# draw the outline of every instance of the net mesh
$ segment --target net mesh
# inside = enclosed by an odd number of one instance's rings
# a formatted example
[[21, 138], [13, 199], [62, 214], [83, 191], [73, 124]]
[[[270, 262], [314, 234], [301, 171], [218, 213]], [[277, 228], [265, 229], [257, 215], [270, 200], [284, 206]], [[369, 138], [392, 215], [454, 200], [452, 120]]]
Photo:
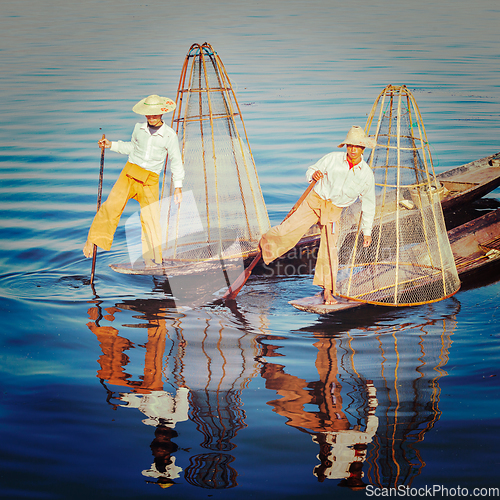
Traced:
[[[177, 214], [173, 202], [169, 201], [169, 211], [164, 259], [176, 261], [196, 261], [224, 257], [246, 256], [257, 250], [261, 235], [269, 229], [270, 225], [253, 158], [246, 133], [240, 109], [229, 79], [221, 60], [210, 44], [192, 45], [186, 57], [181, 74], [177, 95], [177, 106], [171, 125], [178, 133], [186, 174], [183, 191], [192, 191], [196, 208], [188, 213], [181, 210]], [[181, 227], [191, 225], [197, 229], [187, 234]]]
[[407, 86], [387, 86], [377, 99], [370, 113], [365, 130], [378, 143], [367, 160], [375, 175], [376, 197], [376, 213], [370, 247], [363, 247], [363, 237], [359, 228], [360, 214], [360, 203], [343, 210], [339, 243], [339, 271], [337, 289], [339, 295], [371, 303], [387, 305], [415, 305], [440, 300], [455, 293], [459, 289], [460, 283], [446, 229], [440, 200], [445, 191], [436, 179], [423, 123], [416, 103]]

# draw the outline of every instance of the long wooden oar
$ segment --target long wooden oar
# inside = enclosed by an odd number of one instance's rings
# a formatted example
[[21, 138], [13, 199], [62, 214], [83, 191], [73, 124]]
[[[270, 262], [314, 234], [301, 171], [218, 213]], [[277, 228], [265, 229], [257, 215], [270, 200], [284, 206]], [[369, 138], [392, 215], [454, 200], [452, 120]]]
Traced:
[[[105, 149], [104, 144], [101, 148], [100, 167], [99, 183], [98, 190], [97, 207], [97, 211], [99, 210], [101, 205], [102, 189], [103, 179], [104, 159], [104, 155]], [[97, 245], [94, 244], [93, 249], [92, 268], [91, 270], [90, 285], [93, 286], [94, 280], [95, 269], [97, 253]], [[102, 140], [106, 139], [105, 138], [105, 134], [102, 135]]]
[[[253, 269], [257, 264], [262, 256], [262, 252], [260, 247], [258, 253], [250, 264], [240, 275], [229, 288], [223, 296], [223, 300], [234, 300], [237, 295], [248, 279]], [[298, 208], [313, 188], [317, 181], [313, 180], [308, 187], [283, 220], [283, 222], [289, 218]]]

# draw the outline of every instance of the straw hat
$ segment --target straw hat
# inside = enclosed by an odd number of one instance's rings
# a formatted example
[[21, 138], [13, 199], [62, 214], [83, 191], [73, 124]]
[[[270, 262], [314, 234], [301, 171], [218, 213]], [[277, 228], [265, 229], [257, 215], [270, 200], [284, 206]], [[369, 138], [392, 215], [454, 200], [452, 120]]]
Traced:
[[135, 113], [142, 115], [161, 115], [172, 111], [176, 108], [176, 104], [170, 99], [165, 97], [161, 97], [157, 95], [151, 95], [144, 99], [139, 102], [132, 108]]
[[365, 147], [372, 149], [376, 146], [376, 140], [366, 135], [364, 131], [361, 127], [357, 126], [352, 126], [347, 135], [345, 139], [338, 147], [341, 148], [347, 144], [360, 146]]

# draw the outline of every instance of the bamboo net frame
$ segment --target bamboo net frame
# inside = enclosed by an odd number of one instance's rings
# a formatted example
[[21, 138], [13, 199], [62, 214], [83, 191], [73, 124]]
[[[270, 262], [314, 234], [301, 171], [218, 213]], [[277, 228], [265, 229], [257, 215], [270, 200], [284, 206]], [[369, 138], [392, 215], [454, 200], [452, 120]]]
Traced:
[[440, 199], [445, 190], [436, 179], [430, 149], [421, 114], [413, 96], [406, 86], [388, 85], [378, 96], [368, 117], [365, 132], [376, 140], [377, 144], [367, 161], [375, 174], [377, 206], [371, 245], [364, 249], [359, 227], [360, 213], [358, 203], [343, 212], [341, 224], [339, 279], [336, 292], [341, 296], [374, 304], [397, 306], [417, 305], [436, 301], [450, 296], [458, 291], [460, 284], [444, 221]]
[[[177, 106], [172, 118], [172, 127], [178, 134], [186, 176], [183, 188], [183, 193], [192, 192], [196, 208], [194, 213], [183, 213], [183, 208], [177, 210], [172, 200], [168, 206], [164, 253], [164, 261], [192, 261], [244, 257], [256, 251], [261, 235], [270, 228], [270, 224], [240, 108], [227, 73], [220, 58], [208, 42], [202, 45], [193, 44], [187, 53], [181, 73], [176, 98]], [[189, 232], [185, 228], [191, 224], [196, 229]], [[170, 184], [170, 201], [174, 189]], [[165, 188], [164, 176], [162, 199]]]

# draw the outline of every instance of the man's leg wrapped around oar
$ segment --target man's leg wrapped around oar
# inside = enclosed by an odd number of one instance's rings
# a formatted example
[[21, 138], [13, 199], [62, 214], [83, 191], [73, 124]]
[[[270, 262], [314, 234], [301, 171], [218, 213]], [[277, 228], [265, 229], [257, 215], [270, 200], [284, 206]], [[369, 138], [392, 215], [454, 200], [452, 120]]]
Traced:
[[320, 219], [320, 212], [314, 208], [316, 194], [312, 190], [311, 192], [293, 214], [285, 220], [279, 225], [272, 228], [261, 237], [260, 246], [262, 253], [263, 260], [267, 264], [286, 253], [295, 246], [312, 225], [317, 223]]
[[336, 244], [338, 237], [338, 222], [343, 208], [336, 207], [328, 200], [323, 199], [312, 190], [304, 201], [293, 214], [278, 226], [274, 227], [262, 236], [260, 244], [263, 260], [267, 264], [286, 253], [294, 247], [313, 224], [319, 223], [321, 228], [321, 235], [320, 246], [313, 283], [325, 289], [325, 303], [335, 303], [332, 293], [334, 293], [338, 262]]

